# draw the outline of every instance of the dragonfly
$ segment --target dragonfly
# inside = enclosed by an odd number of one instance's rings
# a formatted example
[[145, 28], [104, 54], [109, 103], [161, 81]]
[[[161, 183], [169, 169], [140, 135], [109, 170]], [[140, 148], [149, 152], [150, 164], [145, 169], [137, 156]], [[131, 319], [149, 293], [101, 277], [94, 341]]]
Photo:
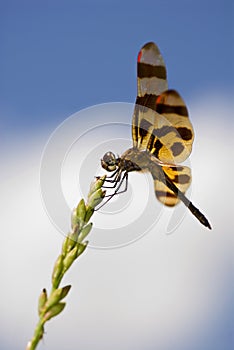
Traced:
[[[163, 204], [171, 207], [175, 206], [178, 202], [182, 201], [195, 217], [207, 228], [211, 229], [211, 225], [205, 216], [185, 195], [186, 190], [188, 189], [191, 183], [191, 168], [179, 164], [187, 159], [191, 152], [194, 139], [194, 133], [192, 125], [189, 119], [188, 110], [182, 98], [176, 90], [168, 89], [167, 74], [164, 60], [157, 45], [153, 42], [149, 42], [144, 45], [138, 54], [137, 63], [137, 96], [132, 119], [132, 131], [133, 147], [124, 152], [120, 157], [110, 151], [106, 153], [101, 160], [101, 164], [104, 169], [112, 174], [106, 177], [105, 183], [105, 187], [114, 189], [112, 194], [105, 196], [109, 197], [103, 205], [116, 195], [125, 192], [128, 186], [128, 174], [133, 171], [144, 172], [150, 172], [153, 178], [156, 197]], [[121, 190], [123, 185], [125, 181], [125, 188]]]

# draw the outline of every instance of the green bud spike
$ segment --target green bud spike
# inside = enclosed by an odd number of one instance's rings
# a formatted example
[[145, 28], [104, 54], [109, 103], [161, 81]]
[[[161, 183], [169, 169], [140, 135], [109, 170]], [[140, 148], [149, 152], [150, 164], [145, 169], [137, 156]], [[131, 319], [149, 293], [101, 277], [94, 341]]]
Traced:
[[96, 178], [96, 180], [94, 180], [91, 184], [88, 196], [89, 199], [90, 195], [95, 192], [102, 187], [105, 180], [106, 176], [104, 176]]
[[87, 206], [86, 210], [87, 209], [86, 213], [85, 222], [86, 224], [90, 219], [93, 214], [94, 210], [94, 208]]
[[63, 242], [62, 247], [62, 255], [65, 256], [67, 252], [67, 250], [69, 239], [69, 235], [67, 235]]
[[63, 256], [64, 255], [60, 254], [57, 259], [55, 263], [52, 275], [52, 284], [53, 286], [58, 285], [58, 281], [60, 280], [63, 269]]
[[80, 224], [79, 220], [77, 216], [77, 208], [74, 208], [72, 212], [71, 219], [71, 227], [73, 231], [79, 229]]
[[61, 300], [66, 297], [71, 288], [71, 285], [66, 285], [68, 286], [63, 286], [65, 287], [61, 288], [62, 289], [61, 296], [60, 300]]
[[38, 312], [39, 316], [40, 316], [42, 312], [47, 301], [47, 292], [45, 288], [44, 288], [41, 293], [39, 297], [38, 304]]
[[65, 257], [69, 251], [73, 249], [73, 248], [77, 242], [78, 234], [79, 233], [75, 232], [73, 233], [69, 233], [65, 239], [63, 243], [62, 249], [62, 253], [63, 257]]
[[77, 244], [67, 255], [64, 259], [63, 264], [64, 268], [63, 273], [68, 270], [71, 265], [77, 257], [78, 248]]
[[73, 232], [75, 233], [70, 233], [67, 237], [66, 251], [65, 255], [71, 251], [77, 243], [78, 237], [79, 232]]
[[48, 297], [45, 288], [40, 295], [38, 305], [39, 320], [36, 327], [32, 338], [27, 345], [27, 350], [34, 350], [39, 342], [42, 338], [44, 333], [44, 323], [62, 312], [66, 304], [60, 301], [65, 298], [71, 287], [70, 285], [60, 288], [58, 288], [66, 272], [77, 258], [84, 252], [88, 245], [88, 241], [84, 241], [90, 232], [93, 223], [88, 223], [94, 212], [94, 208], [104, 199], [105, 191], [101, 190], [106, 177], [104, 176], [97, 179], [91, 184], [89, 193], [87, 203], [82, 199], [72, 213], [71, 222], [72, 231], [65, 237], [62, 247], [61, 253], [57, 259], [53, 269], [52, 278], [51, 294]]
[[104, 197], [106, 192], [104, 191], [100, 188], [97, 190], [93, 193], [92, 193], [88, 199], [87, 206], [89, 207], [94, 208], [99, 204], [100, 204]]
[[80, 233], [78, 237], [78, 243], [81, 243], [86, 237], [89, 233], [92, 228], [93, 224], [91, 223], [90, 223], [84, 227]]
[[77, 257], [82, 254], [87, 247], [88, 243], [88, 241], [78, 244], [78, 246]]
[[76, 209], [76, 212], [77, 220], [80, 224], [81, 226], [83, 225], [86, 214], [86, 208], [84, 199], [82, 199], [79, 203]]
[[57, 315], [62, 312], [66, 304], [67, 303], [61, 302], [51, 307], [46, 313], [43, 318], [43, 321], [44, 323], [49, 320], [53, 317]]
[[45, 306], [45, 310], [50, 310], [52, 306], [56, 304], [64, 298], [68, 293], [71, 287], [70, 285], [54, 290], [47, 301]]

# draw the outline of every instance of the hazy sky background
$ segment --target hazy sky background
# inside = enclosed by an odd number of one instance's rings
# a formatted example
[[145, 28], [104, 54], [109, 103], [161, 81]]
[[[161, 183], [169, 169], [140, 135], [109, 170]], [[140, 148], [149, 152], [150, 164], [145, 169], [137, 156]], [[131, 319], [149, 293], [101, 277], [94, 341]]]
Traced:
[[[139, 49], [145, 42], [156, 41], [167, 64], [169, 86], [178, 90], [188, 104], [196, 136], [192, 156], [193, 176], [192, 197], [194, 202], [205, 211], [213, 226], [212, 233], [205, 229], [189, 213], [173, 235], [165, 235], [166, 218], [159, 220], [158, 225], [139, 241], [124, 248], [106, 251], [89, 249], [68, 275], [64, 284], [72, 284], [72, 290], [67, 299], [67, 306], [63, 314], [48, 323], [44, 342], [38, 349], [72, 349], [97, 350], [101, 349], [146, 350], [231, 350], [234, 344], [233, 237], [233, 189], [230, 185], [234, 171], [233, 160], [234, 24], [234, 6], [232, 0], [122, 1], [0, 1], [0, 63], [1, 173], [1, 222], [2, 228], [0, 250], [1, 282], [0, 315], [0, 350], [23, 349], [31, 335], [37, 319], [36, 311], [38, 294], [43, 287], [49, 288], [51, 269], [60, 249], [63, 238], [49, 220], [41, 201], [39, 179], [41, 155], [48, 138], [58, 125], [73, 113], [96, 104], [116, 101], [133, 103], [136, 95], [136, 59]], [[138, 178], [134, 176], [131, 188], [136, 204], [144, 198], [144, 188], [134, 185]], [[87, 136], [87, 145], [94, 147], [96, 139], [91, 134]], [[85, 120], [92, 124], [100, 122], [99, 116], [94, 115], [92, 120]], [[81, 146], [80, 153], [86, 155], [87, 147]], [[114, 143], [115, 151], [121, 153], [121, 147]], [[88, 184], [94, 174], [89, 172]], [[116, 128], [116, 135], [120, 137], [121, 133]], [[103, 141], [109, 136], [102, 133]], [[102, 153], [94, 161], [99, 162]], [[106, 224], [105, 214], [101, 219]], [[113, 220], [119, 221], [118, 214]]]
[[84, 107], [109, 101], [134, 102], [136, 91], [136, 56], [139, 49], [144, 43], [151, 40], [157, 42], [167, 63], [170, 86], [178, 89], [187, 101], [195, 95], [211, 89], [228, 93], [233, 86], [233, 62], [234, 58], [233, 45], [233, 26], [234, 6], [232, 0], [199, 0], [195, 1], [187, 0], [172, 1], [168, 0], [138, 1], [110, 1], [106, 0], [94, 1], [87, 0], [81, 1], [14, 1], [10, 0], [0, 2], [1, 56], [0, 67], [1, 81], [0, 85], [1, 97], [1, 117], [8, 132], [15, 130], [21, 131], [35, 127], [42, 128], [56, 125], [69, 115]]

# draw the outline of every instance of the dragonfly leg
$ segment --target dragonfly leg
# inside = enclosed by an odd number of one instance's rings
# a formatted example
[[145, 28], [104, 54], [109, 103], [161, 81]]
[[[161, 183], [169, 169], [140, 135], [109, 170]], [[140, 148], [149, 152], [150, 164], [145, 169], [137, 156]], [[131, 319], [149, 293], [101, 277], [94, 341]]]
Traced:
[[[105, 198], [109, 198], [97, 208], [94, 210], [96, 211], [103, 207], [105, 205], [116, 195], [118, 195], [127, 191], [128, 185], [128, 172], [125, 172], [121, 180], [120, 180], [122, 173], [121, 171], [120, 176], [118, 182], [116, 182], [115, 186], [113, 188], [118, 184], [117, 188], [115, 189], [114, 193], [110, 194], [111, 195], [106, 195]], [[125, 188], [123, 190], [119, 191], [122, 185], [124, 180], [125, 180]]]
[[[121, 180], [122, 172], [123, 171], [119, 171], [115, 176], [114, 179], [110, 180], [107, 181], [109, 183], [114, 184], [110, 186], [101, 186], [104, 188], [115, 188]], [[106, 182], [106, 180], [104, 181]]]
[[[109, 182], [113, 182], [113, 180], [108, 180], [111, 179], [119, 172], [119, 168], [117, 168], [110, 176], [106, 176], [105, 181]], [[98, 179], [102, 176], [96, 176], [96, 179]]]

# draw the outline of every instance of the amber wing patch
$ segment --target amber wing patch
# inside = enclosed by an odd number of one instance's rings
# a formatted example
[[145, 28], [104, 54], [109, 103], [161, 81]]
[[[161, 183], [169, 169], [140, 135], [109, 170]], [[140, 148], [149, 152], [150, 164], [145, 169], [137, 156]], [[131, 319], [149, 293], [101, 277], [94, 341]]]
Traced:
[[[189, 186], [191, 182], [191, 171], [189, 167], [181, 166], [162, 166], [163, 170], [170, 179], [182, 193], [185, 193]], [[155, 178], [154, 183], [155, 193], [158, 200], [165, 205], [169, 206], [173, 206], [177, 204], [179, 200], [177, 197], [176, 193], [172, 192], [163, 182], [156, 179]]]
[[175, 90], [167, 90], [158, 97], [156, 103], [156, 111], [157, 113], [154, 122], [154, 129], [150, 131], [151, 135], [146, 148], [156, 157], [163, 162], [178, 163], [182, 162], [190, 155], [194, 138], [194, 131], [188, 115], [188, 111], [183, 100]]

